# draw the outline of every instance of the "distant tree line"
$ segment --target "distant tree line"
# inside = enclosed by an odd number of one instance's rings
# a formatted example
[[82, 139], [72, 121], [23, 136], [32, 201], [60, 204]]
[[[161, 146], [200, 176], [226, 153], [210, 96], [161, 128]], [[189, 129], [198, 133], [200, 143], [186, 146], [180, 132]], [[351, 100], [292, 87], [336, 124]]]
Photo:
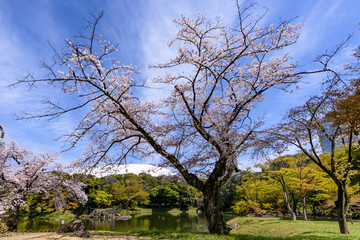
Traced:
[[[84, 186], [84, 190], [88, 200], [85, 204], [81, 204], [70, 196], [66, 191], [56, 192], [53, 190], [30, 194], [26, 198], [26, 203], [20, 212], [26, 214], [30, 217], [34, 217], [58, 211], [63, 211], [68, 210], [78, 214], [85, 213], [89, 213], [97, 208], [106, 208], [115, 206], [119, 209], [125, 209], [130, 210], [139, 207], [162, 208], [182, 208], [197, 207], [202, 201], [200, 192], [186, 183], [179, 176], [164, 176], [154, 177], [144, 173], [137, 175], [130, 173], [129, 174], [117, 175], [98, 178], [92, 175], [68, 175], [64, 178], [73, 178], [80, 179]], [[58, 200], [54, 201], [56, 195]]]

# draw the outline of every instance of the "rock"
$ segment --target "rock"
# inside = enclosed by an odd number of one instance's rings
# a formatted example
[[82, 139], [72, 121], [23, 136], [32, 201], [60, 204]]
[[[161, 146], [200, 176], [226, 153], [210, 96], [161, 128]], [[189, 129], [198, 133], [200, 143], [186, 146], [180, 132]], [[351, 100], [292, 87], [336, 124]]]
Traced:
[[62, 226], [58, 233], [64, 233], [75, 232], [79, 230], [85, 230], [85, 227], [83, 223], [80, 219], [76, 219], [74, 220], [68, 224]]
[[120, 214], [116, 213], [113, 208], [109, 208], [107, 209], [96, 209], [91, 212], [87, 217], [92, 218], [114, 218], [118, 216], [120, 216]]
[[73, 237], [88, 238], [90, 238], [90, 234], [89, 232], [85, 230], [86, 231], [77, 231], [72, 235], [70, 236]]
[[117, 220], [125, 220], [123, 221], [131, 219], [133, 217], [131, 216], [119, 216], [118, 215]]
[[70, 233], [74, 232], [74, 234], [70, 236], [75, 237], [82, 237], [86, 238], [90, 237], [90, 234], [87, 230], [86, 232], [84, 224], [80, 219], [76, 219], [74, 220], [68, 224], [61, 227], [61, 229], [56, 233]]
[[235, 229], [240, 226], [238, 223], [234, 223], [234, 224], [227, 226], [231, 229]]

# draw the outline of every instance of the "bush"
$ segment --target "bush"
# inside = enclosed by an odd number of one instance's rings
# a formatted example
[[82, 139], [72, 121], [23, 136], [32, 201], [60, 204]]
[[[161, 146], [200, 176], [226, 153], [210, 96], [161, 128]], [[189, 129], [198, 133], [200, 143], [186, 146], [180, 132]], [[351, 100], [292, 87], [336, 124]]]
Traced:
[[0, 234], [6, 233], [8, 230], [8, 228], [4, 222], [0, 222]]

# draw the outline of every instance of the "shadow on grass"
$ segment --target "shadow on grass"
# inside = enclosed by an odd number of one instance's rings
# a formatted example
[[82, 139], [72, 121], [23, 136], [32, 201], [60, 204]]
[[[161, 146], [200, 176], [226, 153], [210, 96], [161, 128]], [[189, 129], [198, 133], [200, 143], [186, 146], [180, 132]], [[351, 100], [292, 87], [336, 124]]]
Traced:
[[297, 236], [280, 237], [268, 236], [260, 236], [244, 234], [217, 235], [215, 235], [208, 233], [183, 233], [179, 232], [157, 231], [134, 231], [129, 234], [144, 237], [150, 237], [156, 239], [161, 239], [184, 240], [275, 240], [279, 239], [300, 240], [306, 240], [311, 239], [311, 240], [342, 239], [354, 239], [350, 236], [346, 236], [346, 238], [340, 237], [335, 235], [333, 236], [318, 236], [311, 232], [307, 232]]
[[[323, 217], [319, 218], [321, 217], [314, 218], [312, 217], [307, 219], [308, 222], [315, 221], [315, 222], [318, 221], [322, 221], [337, 222], [338, 220], [337, 218], [333, 218]], [[291, 221], [293, 220], [289, 217], [279, 217], [276, 219], [281, 220]], [[304, 221], [303, 217], [297, 217], [297, 220]]]

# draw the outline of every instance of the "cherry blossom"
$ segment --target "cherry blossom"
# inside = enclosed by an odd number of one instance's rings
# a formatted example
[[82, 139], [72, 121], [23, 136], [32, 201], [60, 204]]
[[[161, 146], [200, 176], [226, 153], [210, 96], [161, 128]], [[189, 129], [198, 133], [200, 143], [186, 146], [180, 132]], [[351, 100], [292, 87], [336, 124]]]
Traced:
[[68, 179], [62, 178], [59, 174], [60, 172], [58, 167], [57, 172], [53, 172], [51, 165], [58, 158], [56, 154], [43, 153], [35, 154], [29, 149], [19, 147], [15, 142], [11, 142], [6, 146], [2, 146], [0, 150], [0, 195], [1, 199], [0, 206], [0, 211], [8, 211], [10, 216], [7, 224], [11, 230], [16, 230], [20, 208], [26, 204], [26, 200], [29, 195], [36, 193], [48, 193], [52, 190], [58, 190], [61, 188], [65, 188], [68, 192], [72, 193], [77, 200], [78, 201], [83, 204], [87, 201], [87, 197], [83, 190], [84, 184], [75, 179]]
[[49, 112], [40, 115], [30, 114], [24, 118], [36, 118], [40, 117], [55, 118], [63, 114], [81, 109], [86, 111], [76, 128], [66, 135], [69, 148], [73, 148], [82, 140], [88, 138], [90, 142], [83, 157], [76, 161], [75, 165], [88, 168], [98, 165], [121, 164], [127, 159], [136, 158], [143, 159], [155, 153], [162, 157], [162, 165], [174, 167], [189, 184], [200, 190], [204, 195], [204, 207], [211, 233], [225, 234], [227, 230], [220, 211], [219, 198], [220, 187], [227, 181], [236, 168], [236, 158], [253, 145], [257, 129], [261, 126], [262, 121], [252, 117], [252, 110], [255, 105], [265, 100], [264, 93], [273, 88], [284, 89], [298, 81], [300, 75], [296, 71], [297, 66], [284, 49], [296, 42], [301, 25], [293, 25], [289, 22], [283, 21], [276, 25], [259, 26], [260, 19], [249, 18], [249, 12], [253, 6], [242, 10], [238, 5], [238, 22], [236, 26], [226, 26], [218, 19], [210, 20], [197, 13], [193, 18], [183, 17], [174, 21], [178, 26], [178, 33], [168, 46], [177, 49], [177, 56], [166, 63], [153, 65], [152, 68], [164, 70], [165, 74], [152, 80], [170, 86], [171, 90], [160, 103], [148, 101], [140, 94], [149, 87], [136, 67], [120, 63], [117, 47], [105, 40], [95, 30], [103, 14], [96, 16], [88, 28], [93, 30], [90, 35], [66, 41], [69, 50], [64, 54], [55, 53], [55, 62], [50, 64], [44, 63], [44, 67], [49, 70], [50, 78], [37, 79], [30, 76], [17, 83], [38, 84], [46, 82], [59, 87], [67, 94], [78, 97], [80, 104], [66, 108], [48, 100]]

